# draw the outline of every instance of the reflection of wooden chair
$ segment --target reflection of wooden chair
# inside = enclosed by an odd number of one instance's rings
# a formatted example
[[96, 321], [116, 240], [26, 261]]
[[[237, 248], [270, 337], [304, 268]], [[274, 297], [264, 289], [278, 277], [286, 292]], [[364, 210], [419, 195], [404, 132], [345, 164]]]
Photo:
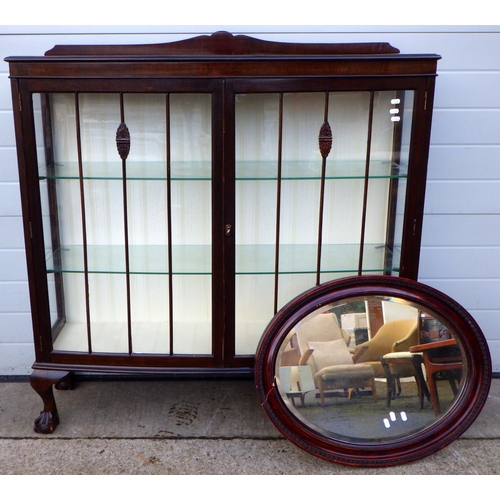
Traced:
[[441, 372], [447, 372], [448, 379], [454, 395], [456, 395], [458, 391], [455, 381], [455, 373], [457, 370], [461, 372], [463, 368], [463, 359], [461, 351], [455, 339], [438, 341], [411, 347], [409, 352], [416, 353], [421, 353], [423, 356], [423, 362], [427, 377], [427, 383], [429, 388], [431, 404], [436, 416], [440, 413], [440, 406], [435, 375]]
[[404, 377], [416, 377], [419, 393], [421, 389], [420, 380], [413, 363], [413, 357], [409, 352], [409, 347], [418, 344], [418, 327], [417, 316], [410, 318], [398, 319], [385, 323], [371, 340], [357, 346], [354, 352], [353, 360], [357, 364], [368, 364], [373, 367], [375, 378], [387, 378], [387, 403], [390, 404], [390, 400], [401, 393], [401, 386], [400, 379]]
[[414, 353], [407, 351], [395, 352], [389, 353], [381, 357], [381, 362], [386, 374], [387, 384], [387, 406], [390, 406], [392, 400], [396, 395], [396, 381], [398, 384], [398, 396], [401, 392], [401, 387], [400, 380], [396, 376], [403, 377], [401, 376], [415, 377], [420, 405], [421, 410], [423, 407], [423, 396], [425, 395], [429, 401], [430, 396], [426, 385], [421, 366], [423, 361], [423, 356], [419, 353]]
[[288, 398], [292, 400], [293, 405], [295, 406], [295, 398], [299, 397], [303, 407], [304, 405], [304, 399], [307, 392], [316, 390], [310, 367], [306, 365], [307, 366], [281, 366], [279, 369], [279, 376], [282, 389], [286, 394]]

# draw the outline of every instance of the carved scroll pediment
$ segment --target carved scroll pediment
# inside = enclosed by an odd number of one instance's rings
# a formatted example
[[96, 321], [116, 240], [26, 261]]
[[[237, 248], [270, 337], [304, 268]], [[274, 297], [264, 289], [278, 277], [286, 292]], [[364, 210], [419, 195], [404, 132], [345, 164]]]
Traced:
[[219, 31], [209, 35], [204, 35], [182, 40], [158, 44], [116, 45], [58, 45], [44, 54], [48, 56], [137, 56], [146, 57], [151, 56], [158, 57], [208, 55], [243, 56], [241, 55], [270, 56], [338, 55], [383, 54], [395, 54], [400, 53], [398, 49], [385, 42], [363, 43], [291, 43], [263, 40], [244, 35], [234, 35], [225, 31]]

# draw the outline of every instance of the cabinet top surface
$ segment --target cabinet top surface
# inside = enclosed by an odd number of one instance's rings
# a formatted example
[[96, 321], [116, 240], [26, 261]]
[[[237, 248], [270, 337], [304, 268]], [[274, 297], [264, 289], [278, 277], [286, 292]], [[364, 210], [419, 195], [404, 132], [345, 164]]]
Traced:
[[[385, 42], [365, 43], [291, 43], [267, 41], [241, 35], [235, 36], [227, 32], [216, 33], [168, 43], [140, 45], [57, 45], [42, 56], [15, 56], [4, 59], [11, 64], [11, 76], [41, 77], [60, 76], [89, 77], [118, 72], [126, 65], [142, 66], [144, 73], [184, 73], [182, 65], [190, 64], [190, 74], [213, 77], [227, 75], [240, 76], [242, 65], [253, 66], [247, 74], [286, 74], [280, 64], [295, 67], [290, 73], [305, 74], [397, 74], [435, 74], [437, 60], [441, 57], [435, 54], [400, 54], [398, 49]], [[78, 66], [79, 72], [67, 72], [71, 65]], [[66, 69], [65, 75], [60, 75], [62, 64]], [[206, 71], [206, 64], [211, 64], [211, 72]], [[152, 70], [152, 62], [159, 67]]]

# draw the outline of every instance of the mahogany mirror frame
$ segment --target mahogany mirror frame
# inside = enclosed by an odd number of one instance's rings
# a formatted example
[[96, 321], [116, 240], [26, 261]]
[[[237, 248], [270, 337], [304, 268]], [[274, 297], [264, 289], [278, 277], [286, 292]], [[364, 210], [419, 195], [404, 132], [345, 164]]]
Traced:
[[[466, 431], [478, 416], [486, 401], [491, 382], [491, 360], [487, 344], [481, 329], [469, 313], [453, 299], [433, 288], [409, 279], [387, 276], [359, 276], [331, 281], [312, 288], [291, 301], [277, 313], [264, 332], [256, 353], [255, 377], [257, 392], [263, 408], [272, 422], [285, 437], [300, 448], [325, 460], [350, 466], [371, 467], [393, 466], [420, 459], [436, 452], [448, 445]], [[280, 349], [294, 327], [311, 313], [334, 303], [352, 300], [356, 297], [370, 298], [383, 296], [405, 301], [446, 320], [462, 347], [466, 371], [461, 388], [452, 406], [428, 427], [392, 441], [367, 443], [338, 439], [305, 424], [291, 409], [290, 403], [281, 396], [276, 381], [277, 359]]]

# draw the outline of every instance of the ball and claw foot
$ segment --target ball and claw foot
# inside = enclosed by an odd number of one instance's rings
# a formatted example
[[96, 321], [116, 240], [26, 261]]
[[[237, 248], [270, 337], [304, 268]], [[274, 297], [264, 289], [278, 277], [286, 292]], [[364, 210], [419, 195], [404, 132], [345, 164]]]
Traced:
[[35, 420], [34, 425], [34, 431], [41, 434], [49, 434], [53, 433], [59, 423], [59, 419], [57, 415], [53, 415], [53, 413], [46, 411], [42, 411], [39, 417]]
[[71, 372], [67, 372], [35, 369], [30, 378], [30, 385], [38, 394], [41, 398], [44, 404], [43, 409], [39, 416], [34, 423], [34, 431], [41, 434], [49, 434], [53, 433], [59, 423], [59, 418], [53, 391], [53, 385], [59, 385], [60, 387], [69, 389], [71, 386]]

